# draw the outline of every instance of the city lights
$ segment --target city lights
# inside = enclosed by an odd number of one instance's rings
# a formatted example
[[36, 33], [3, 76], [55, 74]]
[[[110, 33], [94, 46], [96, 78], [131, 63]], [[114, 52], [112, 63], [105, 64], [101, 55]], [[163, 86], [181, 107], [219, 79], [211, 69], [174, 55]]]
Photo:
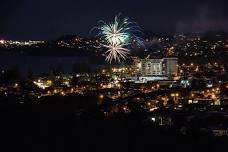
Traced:
[[104, 95], [102, 94], [100, 94], [99, 97], [100, 99], [104, 99]]
[[1, 45], [5, 44], [5, 41], [4, 40], [0, 40], [0, 44], [3, 44]]
[[26, 1], [8, 0], [0, 4], [1, 17], [0, 32], [0, 88], [1, 136], [3, 140], [2, 145], [9, 151], [13, 148], [40, 151], [96, 151], [104, 150], [109, 151], [150, 151], [205, 151], [209, 150], [226, 151], [228, 143], [228, 0], [218, 0], [186, 1], [180, 0], [166, 1], [98, 0], [43, 1], [35, 0]]

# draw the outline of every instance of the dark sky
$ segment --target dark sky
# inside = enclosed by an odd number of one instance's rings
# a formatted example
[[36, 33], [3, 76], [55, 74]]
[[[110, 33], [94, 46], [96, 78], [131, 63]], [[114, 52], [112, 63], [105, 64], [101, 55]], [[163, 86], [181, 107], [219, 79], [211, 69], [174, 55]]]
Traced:
[[224, 30], [228, 31], [228, 0], [1, 0], [0, 7], [0, 38], [2, 37], [8, 39], [54, 39], [64, 34], [75, 34], [84, 36], [88, 35], [90, 29], [101, 19], [109, 21], [112, 20], [115, 15], [121, 12], [125, 16], [129, 17], [136, 22], [146, 31], [150, 31], [156, 33], [160, 33], [164, 34], [171, 33], [201, 32], [211, 30]]

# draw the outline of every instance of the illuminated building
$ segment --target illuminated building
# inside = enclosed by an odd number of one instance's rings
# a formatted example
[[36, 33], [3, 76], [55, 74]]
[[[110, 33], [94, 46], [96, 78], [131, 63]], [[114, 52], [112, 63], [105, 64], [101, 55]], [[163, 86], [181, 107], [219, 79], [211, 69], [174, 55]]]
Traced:
[[164, 60], [164, 72], [166, 76], [177, 76], [178, 72], [178, 68], [177, 65], [178, 59], [176, 58], [166, 58], [162, 59]]
[[140, 60], [135, 60], [135, 67], [136, 73], [137, 73], [142, 76], [163, 76], [163, 64], [162, 66], [163, 60], [161, 59], [142, 59]]
[[145, 59], [141, 60], [141, 74], [144, 76], [161, 76], [163, 75], [162, 60], [163, 59]]
[[177, 58], [165, 58], [161, 59], [134, 59], [134, 64], [135, 70], [134, 68], [135, 74], [145, 77], [154, 77], [173, 76], [177, 76], [178, 73]]

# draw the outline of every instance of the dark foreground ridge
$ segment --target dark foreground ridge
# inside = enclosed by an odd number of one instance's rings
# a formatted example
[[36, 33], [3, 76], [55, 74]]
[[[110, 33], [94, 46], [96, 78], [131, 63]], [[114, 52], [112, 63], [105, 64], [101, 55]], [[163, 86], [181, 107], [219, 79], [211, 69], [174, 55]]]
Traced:
[[167, 126], [159, 126], [151, 121], [150, 117], [152, 114], [137, 108], [128, 114], [121, 113], [115, 113], [110, 116], [106, 116], [100, 109], [99, 105], [96, 104], [96, 100], [92, 97], [87, 96], [85, 97], [79, 96], [65, 97], [55, 96], [49, 98], [33, 100], [33, 101], [28, 100], [22, 104], [14, 98], [1, 98], [0, 106], [1, 112], [0, 118], [1, 122], [1, 128], [2, 148], [5, 147], [10, 151], [16, 147], [19, 150], [35, 152], [54, 151], [139, 151], [144, 151], [167, 150], [182, 151], [211, 150], [215, 151], [226, 147], [227, 141], [227, 137], [216, 137], [211, 133], [200, 129], [204, 124], [195, 118], [191, 123], [187, 124], [183, 118], [187, 115], [191, 115], [188, 112], [178, 116], [172, 117], [178, 120], [178, 123], [174, 123], [171, 127]]

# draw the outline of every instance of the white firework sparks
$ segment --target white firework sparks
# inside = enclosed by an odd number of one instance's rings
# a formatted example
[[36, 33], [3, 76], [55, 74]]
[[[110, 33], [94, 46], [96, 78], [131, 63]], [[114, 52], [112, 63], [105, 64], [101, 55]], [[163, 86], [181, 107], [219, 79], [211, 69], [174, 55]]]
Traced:
[[125, 48], [121, 45], [105, 45], [103, 46], [109, 49], [104, 53], [106, 54], [106, 58], [105, 60], [111, 64], [113, 60], [116, 62], [118, 61], [119, 63], [121, 58], [125, 60], [126, 59], [128, 54], [130, 54], [130, 50]]
[[101, 37], [105, 39], [108, 43], [113, 44], [125, 44], [129, 43], [129, 41], [131, 36], [130, 32], [131, 28], [126, 26], [129, 26], [130, 22], [127, 21], [127, 19], [123, 19], [125, 20], [122, 22], [119, 21], [118, 17], [115, 17], [115, 21], [112, 23], [108, 24], [102, 21], [100, 22], [104, 24], [99, 28], [100, 30], [99, 36], [100, 34], [101, 36]]
[[134, 34], [139, 33], [141, 33], [141, 29], [137, 25], [135, 22], [131, 22], [128, 18], [119, 19], [121, 18], [118, 16], [116, 16], [114, 22], [108, 23], [101, 21], [98, 22], [98, 26], [91, 30], [98, 29], [98, 33], [97, 36], [105, 40], [106, 42], [106, 44], [102, 44], [105, 48], [109, 48], [108, 49], [105, 53], [107, 62], [112, 63], [113, 59], [116, 62], [121, 62], [121, 59], [126, 59], [128, 54], [130, 54], [130, 50], [128, 49], [127, 48], [133, 39], [139, 40], [139, 38]]

